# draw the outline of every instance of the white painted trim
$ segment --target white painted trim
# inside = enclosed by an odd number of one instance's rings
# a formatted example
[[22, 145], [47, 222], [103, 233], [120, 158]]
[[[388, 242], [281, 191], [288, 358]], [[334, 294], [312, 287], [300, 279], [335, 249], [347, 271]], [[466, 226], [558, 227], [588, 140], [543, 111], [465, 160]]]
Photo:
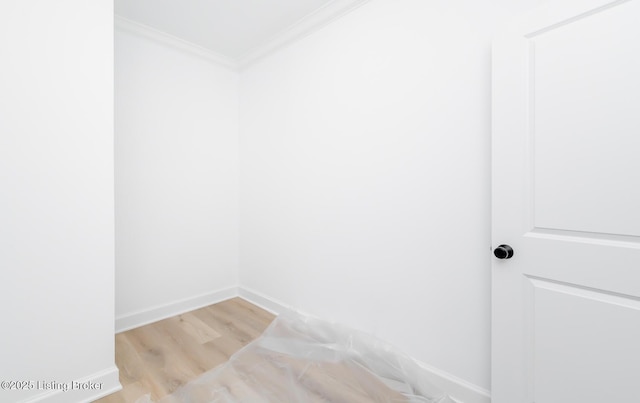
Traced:
[[119, 379], [119, 373], [118, 369], [115, 365], [111, 367], [76, 381], [82, 384], [88, 382], [101, 385], [100, 389], [72, 389], [67, 391], [59, 390], [53, 390], [45, 392], [27, 400], [21, 401], [24, 403], [50, 403], [91, 402], [116, 392], [122, 389]]
[[334, 0], [299, 20], [295, 23], [271, 37], [265, 43], [237, 58], [229, 57], [143, 24], [136, 22], [116, 14], [114, 20], [115, 28], [119, 30], [137, 35], [202, 58], [206, 60], [236, 71], [242, 69], [282, 48], [315, 32], [339, 18], [369, 2], [371, 0]]
[[[560, 2], [549, 2], [522, 13], [503, 23], [497, 30], [496, 40], [506, 37], [521, 37], [532, 38], [550, 30], [583, 18], [605, 9], [616, 6], [632, 0], [564, 0]], [[553, 17], [553, 21], [549, 20]]]
[[265, 295], [249, 288], [240, 286], [238, 289], [238, 296], [255, 305], [261, 308], [266, 310], [275, 315], [278, 315], [284, 312], [293, 310], [294, 309], [290, 306]]
[[369, 2], [371, 0], [334, 0], [310, 14], [304, 17], [289, 27], [273, 36], [264, 44], [246, 53], [237, 59], [237, 63], [240, 69], [242, 69], [276, 51], [281, 48], [301, 39], [317, 31], [328, 24], [352, 11]]
[[[418, 361], [418, 363], [423, 369], [431, 374], [430, 379], [436, 387], [447, 393], [457, 403], [491, 403], [490, 392], [486, 390], [430, 365]], [[254, 290], [242, 286], [238, 288], [238, 296], [276, 315], [288, 311], [298, 311], [290, 306], [280, 301], [274, 299]]]
[[140, 311], [123, 315], [116, 318], [115, 323], [115, 331], [118, 333], [164, 319], [210, 305], [238, 296], [238, 287], [230, 287], [225, 289], [199, 295], [172, 302]]
[[439, 369], [419, 361], [417, 362], [423, 369], [431, 374], [430, 381], [437, 387], [444, 391], [455, 401], [459, 403], [491, 403], [490, 392], [480, 387]]
[[114, 22], [116, 29], [143, 37], [154, 41], [158, 43], [190, 54], [204, 59], [230, 69], [234, 70], [238, 70], [238, 63], [233, 59], [200, 46], [153, 28], [128, 19], [119, 15], [115, 15]]

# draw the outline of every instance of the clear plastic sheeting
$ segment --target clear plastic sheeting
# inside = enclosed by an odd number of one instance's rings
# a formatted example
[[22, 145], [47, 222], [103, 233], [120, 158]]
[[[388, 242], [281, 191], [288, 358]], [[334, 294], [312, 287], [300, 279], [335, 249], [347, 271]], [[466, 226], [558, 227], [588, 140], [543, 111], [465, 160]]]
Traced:
[[[267, 329], [263, 335], [232, 356], [228, 362], [206, 373], [162, 399], [157, 403], [239, 403], [289, 402], [294, 403], [337, 402], [352, 403], [377, 402], [381, 403], [410, 402], [453, 403], [453, 401], [429, 382], [429, 374], [414, 361], [374, 337], [316, 319], [290, 313], [279, 316]], [[137, 403], [151, 402], [150, 397], [144, 396]]]

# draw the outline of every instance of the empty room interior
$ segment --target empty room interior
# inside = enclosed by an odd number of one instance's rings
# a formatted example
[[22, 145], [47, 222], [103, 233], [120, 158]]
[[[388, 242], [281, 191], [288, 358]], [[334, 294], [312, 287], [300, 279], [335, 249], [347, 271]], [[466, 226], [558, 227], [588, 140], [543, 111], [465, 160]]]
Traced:
[[0, 403], [355, 402], [509, 403], [561, 403], [640, 402], [640, 149], [640, 0], [58, 0], [2, 0], [0, 8], [0, 286], [3, 329], [0, 350]]

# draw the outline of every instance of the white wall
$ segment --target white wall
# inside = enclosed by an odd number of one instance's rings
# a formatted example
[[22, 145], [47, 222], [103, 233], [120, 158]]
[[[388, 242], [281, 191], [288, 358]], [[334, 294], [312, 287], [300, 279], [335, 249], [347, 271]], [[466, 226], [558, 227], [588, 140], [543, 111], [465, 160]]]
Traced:
[[241, 210], [240, 284], [289, 306], [367, 330], [393, 343], [420, 360], [488, 391], [490, 382], [490, 44], [494, 27], [510, 14], [533, 6], [535, 1], [375, 0], [318, 32], [245, 70], [241, 78]]
[[115, 103], [116, 138], [115, 147], [116, 173], [116, 313], [118, 328], [125, 328], [170, 315], [174, 311], [193, 309], [193, 305], [210, 303], [219, 296], [216, 292], [237, 285], [238, 247], [238, 74], [191, 54], [118, 28], [116, 32]]
[[114, 364], [114, 234], [113, 191], [113, 8], [110, 0], [61, 0], [57, 1], [5, 0], [0, 3], [0, 260], [0, 316], [2, 320], [0, 351], [0, 380], [55, 382], [59, 384], [84, 379], [102, 383], [100, 389], [54, 393], [35, 384], [22, 391], [0, 389], [0, 402], [13, 402], [44, 394], [46, 401], [71, 402], [90, 399], [119, 387], [117, 370]]

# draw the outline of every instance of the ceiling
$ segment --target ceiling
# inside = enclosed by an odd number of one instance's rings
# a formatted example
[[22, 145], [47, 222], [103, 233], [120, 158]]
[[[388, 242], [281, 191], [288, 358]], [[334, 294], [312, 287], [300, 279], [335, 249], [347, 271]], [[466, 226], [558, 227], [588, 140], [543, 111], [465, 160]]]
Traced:
[[349, 0], [115, 0], [115, 11], [118, 16], [155, 29], [202, 47], [217, 54], [233, 60], [240, 60], [264, 47], [288, 31], [301, 31], [294, 28], [318, 15], [326, 19], [327, 10], [334, 14], [352, 6], [359, 1]]

